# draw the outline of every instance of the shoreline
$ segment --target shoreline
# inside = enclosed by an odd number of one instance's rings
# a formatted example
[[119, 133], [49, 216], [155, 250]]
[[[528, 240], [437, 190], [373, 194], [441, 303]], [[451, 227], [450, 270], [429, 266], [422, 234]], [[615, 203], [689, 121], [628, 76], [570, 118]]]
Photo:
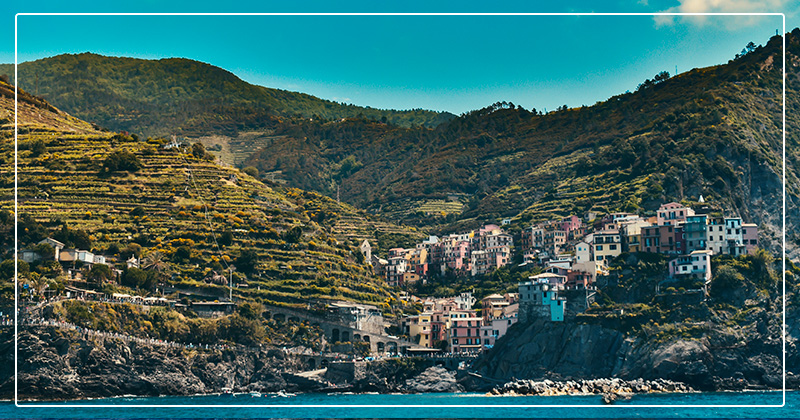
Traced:
[[[183, 395], [178, 394], [153, 396], [143, 395], [122, 395], [103, 397], [89, 397], [73, 399], [56, 399], [52, 400], [42, 399], [20, 399], [19, 403], [62, 403], [125, 398], [137, 399], [146, 398], [176, 398], [222, 396], [226, 394], [219, 392], [201, 394]], [[523, 397], [594, 396], [600, 396], [604, 393], [579, 393], [525, 394], [512, 392], [497, 394], [491, 392], [469, 391], [451, 392], [451, 394], [465, 394], [477, 397], [508, 397], [512, 398]], [[655, 394], [701, 394], [724, 393], [753, 393], [782, 392], [782, 388], [776, 389], [759, 389], [725, 390], [704, 391], [691, 389], [692, 390], [634, 392], [628, 394], [632, 395]], [[449, 393], [431, 392], [407, 392], [403, 393], [393, 392], [382, 393], [378, 392], [354, 392], [350, 391], [340, 392], [321, 392], [308, 391], [304, 392], [293, 392], [296, 396], [303, 395], [422, 395], [435, 395]], [[234, 392], [230, 398], [249, 396], [251, 392]], [[14, 399], [0, 398], [0, 403], [14, 404]], [[271, 394], [278, 394], [278, 392], [263, 392], [261, 397], [251, 397], [255, 398], [264, 398]], [[800, 389], [791, 389], [787, 388], [785, 392], [796, 392]]]

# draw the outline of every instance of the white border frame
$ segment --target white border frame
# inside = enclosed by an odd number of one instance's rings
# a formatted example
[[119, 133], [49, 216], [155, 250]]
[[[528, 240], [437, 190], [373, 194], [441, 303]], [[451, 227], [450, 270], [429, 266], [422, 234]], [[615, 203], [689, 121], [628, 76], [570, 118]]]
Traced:
[[[14, 202], [15, 218], [14, 237], [15, 241], [14, 268], [15, 306], [14, 375], [14, 405], [19, 408], [184, 408], [192, 407], [203, 408], [500, 408], [665, 408], [782, 408], [786, 406], [786, 234], [786, 17], [784, 13], [674, 13], [670, 12], [656, 13], [294, 13], [285, 13], [19, 13], [15, 14], [14, 30], [15, 34], [14, 51], [15, 62], [14, 73], [15, 103], [14, 128]], [[782, 360], [782, 404], [736, 405], [656, 405], [652, 404], [634, 405], [557, 405], [553, 404], [539, 405], [525, 405], [521, 404], [499, 405], [472, 404], [468, 405], [426, 405], [422, 404], [408, 405], [391, 404], [387, 405], [323, 405], [319, 404], [307, 405], [249, 405], [245, 404], [219, 405], [210, 404], [188, 405], [161, 404], [56, 404], [20, 403], [18, 396], [18, 261], [18, 186], [18, 115], [18, 16], [781, 16], [783, 27], [781, 35], [782, 39], [783, 64], [782, 133], [783, 154], [782, 167], [782, 238], [783, 254], [782, 263], [783, 299], [782, 328], [783, 353]]]

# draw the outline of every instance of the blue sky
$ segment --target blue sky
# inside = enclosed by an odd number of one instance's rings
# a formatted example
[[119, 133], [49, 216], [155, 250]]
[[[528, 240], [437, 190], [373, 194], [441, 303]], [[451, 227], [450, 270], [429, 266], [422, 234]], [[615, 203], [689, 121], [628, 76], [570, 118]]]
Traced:
[[[224, 67], [250, 83], [312, 94], [319, 97], [366, 106], [400, 109], [422, 108], [460, 113], [502, 101], [548, 110], [565, 104], [571, 107], [591, 104], [634, 88], [663, 69], [671, 73], [727, 62], [749, 41], [761, 44], [783, 27], [781, 17], [725, 17], [582, 16], [108, 16], [19, 16], [19, 62], [65, 53], [94, 52], [99, 54], [147, 58], [186, 57]], [[151, 0], [118, 7], [99, 2], [18, 2], [0, 6], [0, 17], [7, 22], [0, 37], [0, 62], [14, 62], [13, 19], [17, 12], [473, 12], [635, 12], [784, 12], [788, 31], [800, 24], [798, 3], [785, 0], [768, 0], [765, 5], [747, 0], [707, 0], [653, 1], [633, 2], [561, 2], [557, 4], [508, 1], [497, 7], [477, 2], [377, 4], [370, 2], [235, 3], [227, 6], [218, 2], [172, 2], [167, 7]]]

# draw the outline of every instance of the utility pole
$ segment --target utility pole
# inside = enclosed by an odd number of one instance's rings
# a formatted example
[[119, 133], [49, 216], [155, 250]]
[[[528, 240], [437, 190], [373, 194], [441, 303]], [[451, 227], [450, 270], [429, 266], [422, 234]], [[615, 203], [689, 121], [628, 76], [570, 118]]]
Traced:
[[232, 280], [233, 266], [230, 266], [229, 269], [230, 269], [229, 284], [229, 301], [232, 302]]

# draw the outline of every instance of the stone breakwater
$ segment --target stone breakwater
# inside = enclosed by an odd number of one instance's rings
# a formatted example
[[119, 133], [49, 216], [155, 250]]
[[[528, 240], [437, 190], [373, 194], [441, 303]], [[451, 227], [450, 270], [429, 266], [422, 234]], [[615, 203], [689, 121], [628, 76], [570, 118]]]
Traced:
[[648, 380], [641, 379], [631, 380], [624, 380], [616, 378], [610, 379], [600, 379], [569, 381], [555, 381], [545, 380], [541, 381], [527, 380], [516, 380], [492, 389], [487, 395], [492, 396], [524, 396], [533, 395], [544, 396], [577, 395], [622, 394], [647, 393], [681, 393], [695, 391], [684, 383], [664, 379]]

